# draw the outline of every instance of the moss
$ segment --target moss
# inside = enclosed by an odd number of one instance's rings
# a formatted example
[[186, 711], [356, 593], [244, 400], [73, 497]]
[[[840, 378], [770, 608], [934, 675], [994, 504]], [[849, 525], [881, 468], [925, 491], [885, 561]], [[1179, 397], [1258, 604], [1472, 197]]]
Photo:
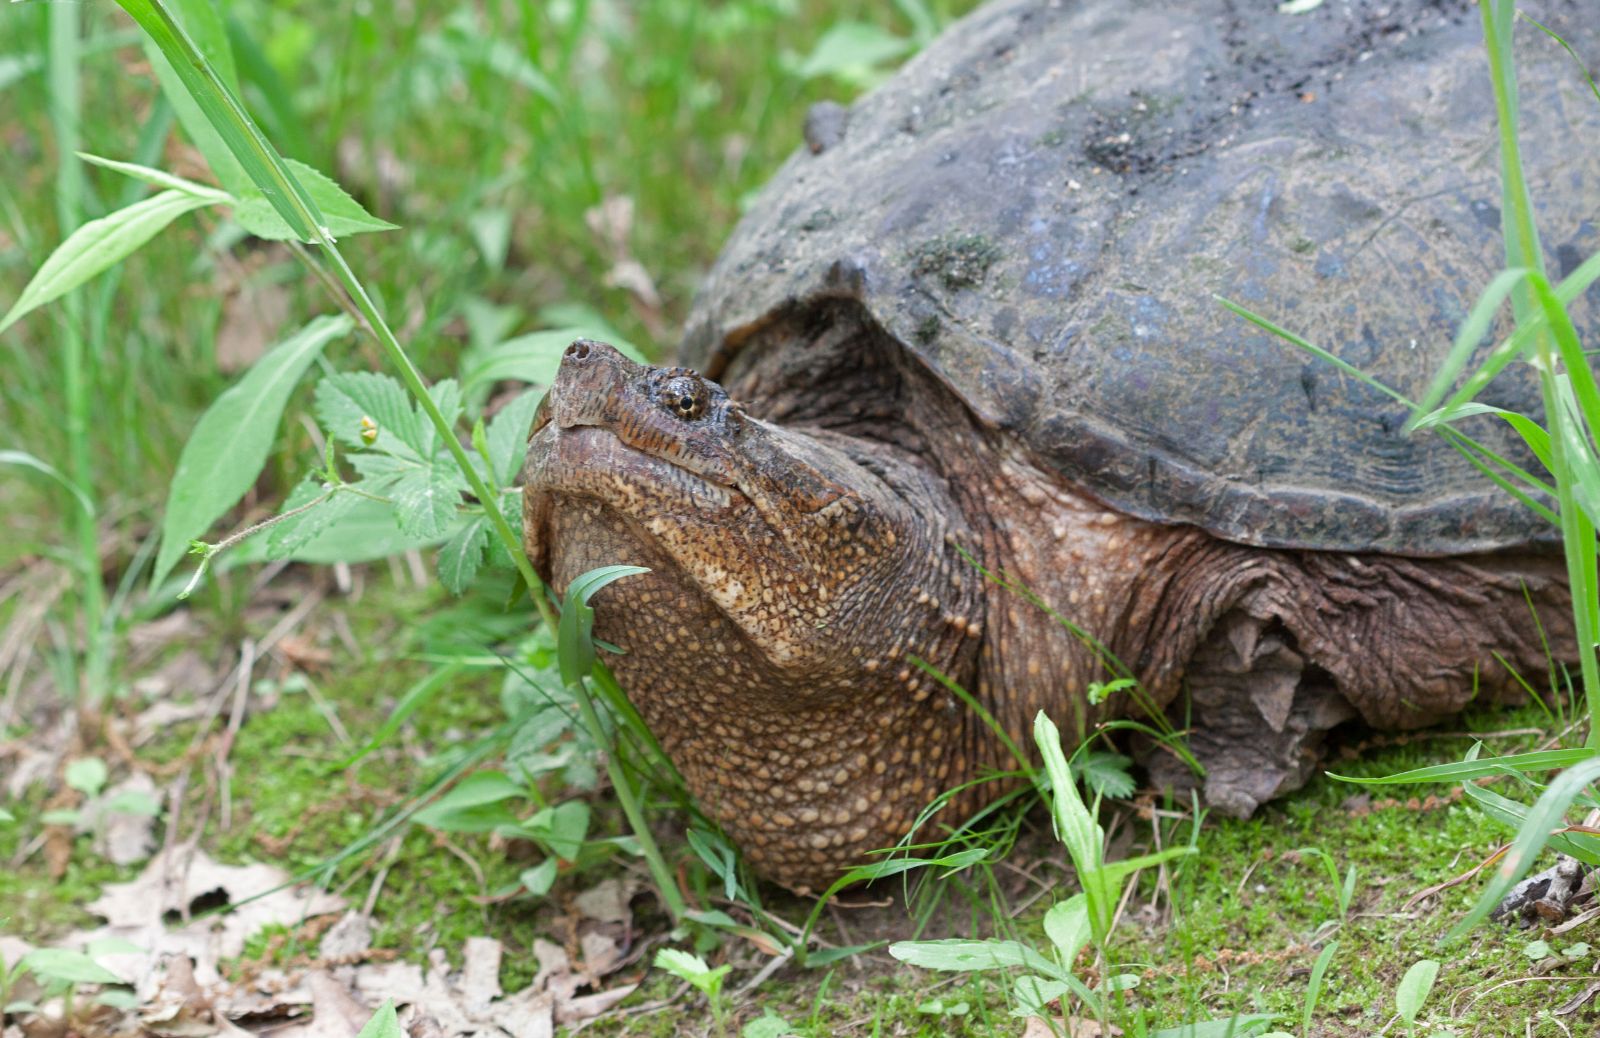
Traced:
[[949, 289], [969, 288], [980, 284], [1001, 254], [1000, 248], [981, 235], [942, 236], [925, 242], [911, 252], [912, 271], [919, 276], [935, 276]]

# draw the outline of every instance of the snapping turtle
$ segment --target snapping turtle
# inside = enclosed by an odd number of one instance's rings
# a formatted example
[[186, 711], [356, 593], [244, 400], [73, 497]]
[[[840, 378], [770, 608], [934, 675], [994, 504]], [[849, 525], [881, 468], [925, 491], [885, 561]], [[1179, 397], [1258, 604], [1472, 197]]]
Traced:
[[[904, 834], [930, 798], [1006, 762], [999, 740], [916, 661], [966, 687], [1019, 739], [1041, 707], [1080, 738], [1127, 697], [1091, 706], [1085, 691], [1118, 660], [1190, 735], [1208, 802], [1238, 815], [1306, 780], [1322, 733], [1348, 719], [1387, 729], [1429, 725], [1478, 697], [1516, 696], [1508, 667], [1536, 676], [1548, 667], [1538, 622], [1561, 658], [1573, 645], [1565, 571], [1548, 528], [1436, 435], [1405, 435], [1406, 407], [1224, 311], [1214, 293], [1266, 312], [1409, 396], [1419, 395], [1501, 253], [1494, 113], [1474, 5], [1466, 0], [1338, 0], [1302, 16], [1238, 12], [1232, 0], [1011, 0], [969, 16], [790, 159], [737, 229], [693, 309], [679, 368], [645, 368], [599, 342], [574, 342], [536, 424], [525, 475], [525, 538], [530, 559], [556, 589], [598, 564], [637, 563], [653, 570], [596, 596], [597, 634], [624, 650], [608, 660], [700, 800], [767, 875], [794, 887], [814, 886]], [[1600, 110], [1568, 57], [1543, 36], [1524, 32], [1520, 54], [1528, 181], [1559, 272], [1600, 247], [1600, 150], [1576, 145], [1600, 131]], [[1600, 25], [1577, 0], [1548, 0], [1538, 16], [1585, 57], [1600, 55]], [[1540, 412], [1532, 375], [1511, 371], [1486, 397], [1524, 414]], [[1502, 456], [1535, 466], [1506, 426], [1481, 418], [1466, 431]], [[1082, 631], [1075, 633], [1002, 582], [1023, 585]], [[1574, 315], [1589, 341], [1600, 340], [1594, 305]], [[1157, 781], [1180, 781], [1165, 754], [1151, 754]]]

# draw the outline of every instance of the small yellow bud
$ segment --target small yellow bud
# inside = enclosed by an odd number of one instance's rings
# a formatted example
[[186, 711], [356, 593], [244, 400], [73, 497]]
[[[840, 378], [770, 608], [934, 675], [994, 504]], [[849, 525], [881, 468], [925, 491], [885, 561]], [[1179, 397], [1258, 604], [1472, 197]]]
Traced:
[[376, 441], [378, 434], [378, 426], [371, 417], [365, 415], [361, 418], [360, 427], [360, 436], [363, 442], [370, 445]]

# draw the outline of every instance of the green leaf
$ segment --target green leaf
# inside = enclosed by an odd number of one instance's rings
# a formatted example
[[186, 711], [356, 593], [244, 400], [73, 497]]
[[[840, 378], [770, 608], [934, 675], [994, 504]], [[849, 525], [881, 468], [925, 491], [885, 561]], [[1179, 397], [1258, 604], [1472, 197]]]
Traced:
[[143, 790], [126, 790], [115, 795], [105, 804], [107, 812], [145, 817], [155, 817], [161, 812], [161, 800], [156, 796]]
[[[464, 366], [466, 371], [462, 381], [464, 390], [469, 393], [485, 385], [504, 380], [516, 380], [547, 387], [553, 381], [564, 351], [575, 339], [586, 337], [585, 328], [571, 327], [535, 332], [504, 341], [472, 356]], [[637, 348], [622, 340], [614, 337], [608, 341], [627, 357], [644, 364], [646, 359]]]
[[393, 1000], [387, 998], [360, 1031], [357, 1038], [406, 1038], [398, 1022]]
[[433, 828], [455, 832], [488, 832], [505, 825], [514, 825], [517, 819], [503, 801], [525, 795], [522, 788], [501, 772], [485, 771], [469, 775], [438, 799], [415, 813], [412, 821]]
[[107, 766], [102, 760], [96, 757], [77, 758], [69, 763], [64, 770], [64, 779], [69, 787], [91, 797], [97, 795], [104, 786], [108, 776]]
[[817, 42], [812, 51], [796, 68], [797, 75], [806, 79], [832, 75], [859, 83], [868, 78], [877, 67], [909, 52], [913, 47], [912, 41], [892, 34], [874, 24], [859, 22], [841, 22], [830, 27]]
[[1097, 795], [1109, 798], [1121, 798], [1130, 796], [1134, 791], [1135, 785], [1131, 772], [1132, 760], [1124, 755], [1105, 751], [1091, 751], [1078, 754], [1073, 761], [1074, 769], [1083, 779], [1089, 790]]
[[1011, 940], [942, 939], [927, 941], [903, 941], [892, 943], [888, 950], [895, 959], [921, 968], [945, 971], [968, 972], [1021, 966], [1055, 978], [1063, 978], [1063, 970], [1053, 962], [1022, 942]]
[[122, 1010], [136, 1010], [143, 1004], [138, 995], [131, 991], [118, 988], [101, 991], [96, 994], [94, 1000], [96, 1004], [103, 1005]]
[[347, 316], [319, 317], [266, 354], [237, 382], [214, 401], [201, 416], [183, 449], [170, 487], [162, 524], [162, 539], [152, 576], [152, 585], [159, 585], [188, 549], [189, 542], [204, 534], [254, 483], [267, 458], [288, 397], [306, 369], [330, 341], [349, 332], [354, 324]]
[[1414, 1026], [1416, 1018], [1431, 991], [1440, 968], [1440, 962], [1430, 959], [1422, 959], [1412, 965], [1405, 974], [1397, 987], [1395, 996], [1397, 1009], [1408, 1028]]
[[1181, 1025], [1173, 1028], [1165, 1028], [1150, 1032], [1148, 1038], [1246, 1038], [1258, 1034], [1276, 1018], [1276, 1014], [1239, 1014], [1229, 1017]]
[[[371, 215], [333, 179], [310, 166], [293, 159], [283, 158], [285, 163], [321, 210], [326, 230], [336, 239], [342, 236], [397, 229], [397, 225]], [[314, 243], [314, 239], [300, 236], [259, 191], [253, 191], [235, 203], [234, 214], [241, 227], [256, 237], [274, 241], [293, 240]]]
[[36, 977], [72, 984], [90, 983], [97, 984], [121, 984], [122, 980], [83, 953], [59, 948], [39, 948], [27, 953], [21, 961], [23, 966]]
[[[116, 0], [150, 37], [160, 54], [146, 47], [159, 74], [163, 74], [163, 89], [220, 180], [237, 197], [248, 190], [243, 178], [248, 178], [301, 237], [312, 241], [325, 221], [316, 204], [256, 127], [231, 85], [231, 51], [224, 52], [226, 34], [215, 35], [204, 12], [211, 9], [208, 0], [182, 0], [187, 17], [198, 15], [186, 33], [163, 0]], [[204, 117], [203, 121], [191, 118], [196, 106]], [[225, 145], [226, 153], [214, 146], [217, 138]], [[215, 46], [206, 42], [221, 39]]]
[[4, 808], [0, 808], [0, 824], [8, 824], [16, 822], [16, 816]]
[[[425, 460], [423, 422], [416, 413], [405, 388], [394, 378], [374, 372], [346, 372], [326, 377], [318, 383], [315, 395], [315, 410], [321, 426], [337, 439], [351, 447], [407, 455], [414, 460]], [[377, 427], [376, 438], [370, 443], [363, 437], [362, 418], [369, 418]]]
[[24, 315], [81, 285], [137, 250], [180, 215], [211, 204], [212, 200], [177, 191], [165, 191], [80, 226], [48, 257], [0, 322], [1, 333]]
[[110, 159], [78, 151], [77, 156], [90, 164], [106, 168], [163, 189], [180, 191], [205, 200], [209, 203], [227, 203], [233, 201], [233, 197], [224, 191], [195, 182], [162, 170], [134, 163]]
[[740, 1032], [741, 1038], [782, 1038], [793, 1031], [786, 1019], [773, 1013], [770, 1009], [764, 1009], [762, 1016], [746, 1023]]
[[562, 681], [568, 685], [575, 685], [592, 670], [596, 659], [592, 638], [594, 611], [587, 603], [593, 595], [608, 584], [627, 576], [649, 572], [645, 567], [616, 565], [597, 568], [583, 573], [569, 584], [558, 625], [558, 657]]
[[549, 857], [536, 867], [522, 871], [519, 876], [519, 881], [529, 894], [539, 897], [548, 893], [558, 875], [558, 863], [556, 857]]
[[1323, 949], [1315, 962], [1310, 974], [1303, 1007], [1303, 1021], [1302, 1034], [1310, 1035], [1312, 1021], [1326, 971], [1338, 947], [1338, 941], [1331, 941]]
[[1078, 872], [1080, 884], [1087, 899], [1088, 913], [1096, 944], [1103, 944], [1109, 932], [1112, 913], [1117, 899], [1117, 891], [1103, 863], [1102, 852], [1104, 832], [1079, 796], [1073, 774], [1064, 756], [1058, 728], [1041, 709], [1035, 718], [1034, 737], [1043, 759], [1044, 769], [1050, 783], [1049, 796], [1057, 836], [1065, 846]]
[[590, 807], [582, 801], [573, 800], [542, 809], [519, 827], [521, 832], [541, 843], [560, 859], [570, 861], [577, 859], [587, 833], [590, 817]]
[[[340, 492], [333, 495], [307, 511], [270, 527], [266, 540], [266, 557], [275, 559], [287, 557], [311, 542], [330, 526], [341, 522], [362, 503], [363, 499], [354, 493]], [[304, 506], [328, 493], [327, 487], [315, 476], [300, 483], [281, 507], [280, 514]]]
[[700, 957], [678, 949], [661, 948], [654, 959], [654, 965], [684, 980], [714, 1000], [720, 992], [723, 979], [731, 968], [726, 965], [713, 969]]
[[518, 478], [525, 456], [533, 419], [542, 397], [540, 390], [532, 389], [521, 394], [500, 408], [488, 424], [486, 432], [487, 460], [496, 482], [502, 486], [512, 486]]
[[463, 593], [479, 570], [488, 541], [487, 519], [480, 516], [469, 521], [441, 548], [438, 563], [439, 574], [442, 582], [451, 593], [459, 595]]
[[[338, 521], [325, 526], [305, 544], [287, 549], [286, 556], [297, 561], [323, 565], [369, 561], [437, 544], [443, 537], [421, 538], [407, 535], [396, 523], [393, 507], [387, 503], [341, 493], [340, 497], [350, 497], [355, 501]], [[225, 565], [235, 565], [269, 558], [266, 539], [257, 536], [223, 558]]]
[[443, 536], [450, 530], [462, 500], [460, 492], [460, 475], [449, 464], [404, 472], [389, 489], [399, 527], [408, 536], [424, 539], [430, 539]]
[[1012, 986], [1012, 993], [1018, 1004], [1011, 1011], [1011, 1016], [1024, 1017], [1045, 1014], [1046, 1007], [1072, 990], [1072, 985], [1064, 980], [1029, 974], [1017, 977]]
[[1055, 947], [1063, 969], [1071, 971], [1078, 955], [1091, 939], [1092, 931], [1089, 922], [1087, 898], [1080, 893], [1052, 906], [1043, 919], [1043, 928]]

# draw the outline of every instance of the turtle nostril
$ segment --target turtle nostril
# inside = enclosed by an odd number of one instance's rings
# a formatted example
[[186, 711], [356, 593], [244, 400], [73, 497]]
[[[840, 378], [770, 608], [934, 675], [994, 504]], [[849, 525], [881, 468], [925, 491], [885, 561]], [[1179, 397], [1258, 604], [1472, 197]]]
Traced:
[[565, 351], [565, 356], [572, 359], [581, 360], [587, 359], [590, 352], [589, 344], [583, 341], [576, 341], [567, 347]]

